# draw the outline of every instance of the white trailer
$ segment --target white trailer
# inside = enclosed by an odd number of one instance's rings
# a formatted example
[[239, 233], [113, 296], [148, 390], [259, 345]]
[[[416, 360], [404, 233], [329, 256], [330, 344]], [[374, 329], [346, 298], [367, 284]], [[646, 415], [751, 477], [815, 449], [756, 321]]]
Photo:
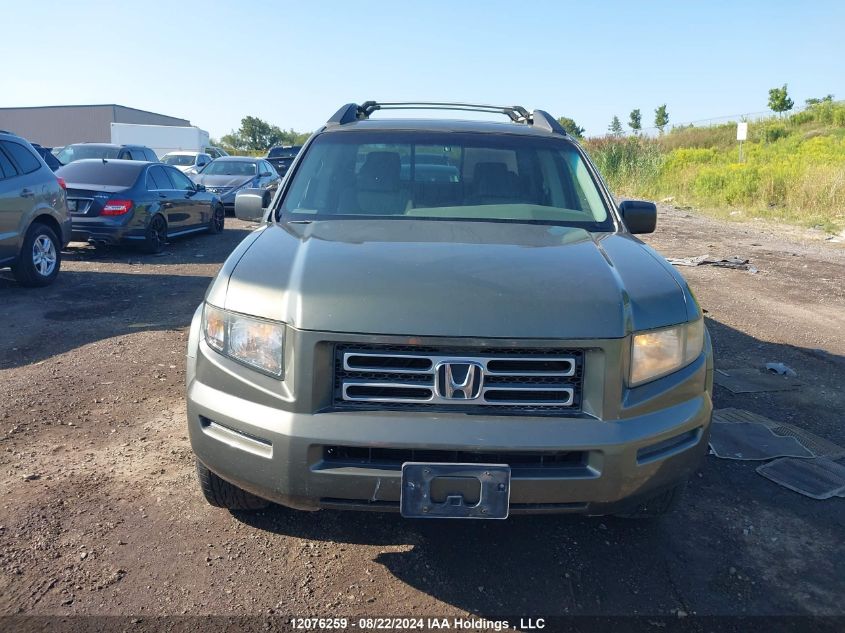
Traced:
[[193, 151], [204, 152], [209, 145], [209, 133], [194, 126], [187, 127], [177, 126], [149, 125], [122, 123], [111, 123], [111, 142], [115, 144], [134, 144], [146, 146], [152, 149], [160, 158], [167, 153], [177, 151]]

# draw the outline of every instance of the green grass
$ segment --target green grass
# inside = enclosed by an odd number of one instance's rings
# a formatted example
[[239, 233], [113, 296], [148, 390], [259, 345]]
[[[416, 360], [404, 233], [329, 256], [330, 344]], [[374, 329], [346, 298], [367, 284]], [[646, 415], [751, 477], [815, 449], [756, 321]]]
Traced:
[[773, 117], [749, 124], [749, 140], [743, 145], [744, 161], [740, 163], [735, 123], [703, 128], [688, 127], [676, 129], [656, 139], [634, 137], [622, 138], [605, 137], [586, 141], [585, 147], [617, 195], [658, 199], [672, 197], [676, 205], [690, 205], [727, 216], [736, 211], [739, 217], [760, 217], [806, 226], [817, 226], [834, 233], [845, 227], [845, 102], [824, 102], [790, 117]]

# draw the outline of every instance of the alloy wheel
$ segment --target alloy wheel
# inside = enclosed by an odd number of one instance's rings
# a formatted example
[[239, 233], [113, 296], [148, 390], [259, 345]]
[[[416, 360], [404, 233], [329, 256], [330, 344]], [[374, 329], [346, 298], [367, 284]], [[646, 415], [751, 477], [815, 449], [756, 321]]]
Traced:
[[45, 235], [39, 235], [33, 243], [32, 252], [32, 261], [35, 271], [42, 277], [49, 277], [53, 272], [57, 263], [57, 254], [56, 247], [52, 239]]

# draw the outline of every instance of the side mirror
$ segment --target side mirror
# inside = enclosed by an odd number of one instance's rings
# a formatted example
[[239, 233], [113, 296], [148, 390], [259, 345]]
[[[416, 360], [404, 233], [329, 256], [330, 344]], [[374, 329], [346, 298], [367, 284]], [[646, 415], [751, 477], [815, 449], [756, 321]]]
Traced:
[[202, 192], [206, 191], [206, 189], [205, 185], [198, 183], [196, 183], [195, 186], [196, 191], [198, 192]]
[[255, 188], [247, 188], [237, 193], [235, 200], [235, 214], [238, 219], [249, 221], [258, 222], [262, 220], [265, 212], [264, 202], [266, 194], [265, 189]]
[[623, 220], [629, 231], [633, 234], [653, 233], [656, 227], [657, 213], [657, 209], [655, 204], [651, 202], [635, 200], [623, 200], [619, 205], [619, 210]]

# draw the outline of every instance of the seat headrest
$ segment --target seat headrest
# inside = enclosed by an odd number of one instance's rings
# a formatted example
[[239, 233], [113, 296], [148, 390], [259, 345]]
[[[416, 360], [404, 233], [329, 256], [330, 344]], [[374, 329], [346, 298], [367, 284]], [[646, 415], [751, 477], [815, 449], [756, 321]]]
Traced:
[[478, 162], [474, 168], [474, 188], [475, 194], [479, 196], [500, 197], [512, 197], [516, 195], [514, 188], [514, 176], [508, 169], [505, 163], [499, 162]]
[[358, 189], [368, 191], [397, 191], [400, 185], [401, 163], [399, 153], [386, 151], [375, 151], [368, 154], [358, 174]]

